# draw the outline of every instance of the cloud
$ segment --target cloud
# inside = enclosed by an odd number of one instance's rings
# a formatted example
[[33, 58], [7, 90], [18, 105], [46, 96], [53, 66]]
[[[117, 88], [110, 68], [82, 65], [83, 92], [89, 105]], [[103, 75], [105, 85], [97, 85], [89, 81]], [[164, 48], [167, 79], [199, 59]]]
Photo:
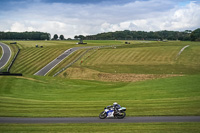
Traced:
[[200, 5], [195, 2], [190, 2], [186, 4], [181, 6], [172, 0], [161, 1], [159, 0], [137, 1], [126, 2], [121, 4], [111, 3], [109, 1], [96, 4], [83, 4], [61, 3], [50, 3], [52, 2], [45, 3], [40, 0], [37, 0], [37, 2], [27, 3], [20, 8], [12, 9], [8, 11], [0, 11], [0, 30], [7, 31], [37, 31], [48, 32], [52, 34], [52, 36], [55, 34], [63, 34], [66, 38], [81, 34], [86, 35], [92, 34], [96, 34], [101, 32], [105, 32], [121, 30], [143, 30], [147, 31], [166, 30], [182, 30], [199, 28], [200, 18]]
[[[126, 21], [121, 22], [116, 24], [106, 22], [102, 24], [102, 29], [100, 29], [104, 32], [108, 31], [125, 30], [143, 30], [147, 31], [164, 30], [182, 30], [199, 28], [200, 18], [200, 5], [193, 3], [195, 2], [190, 2], [189, 4], [183, 7], [175, 7], [169, 10], [163, 11], [164, 12], [159, 12], [151, 13], [150, 15], [146, 14], [148, 16], [146, 17], [136, 17], [133, 19]], [[150, 16], [153, 15], [155, 16]]]

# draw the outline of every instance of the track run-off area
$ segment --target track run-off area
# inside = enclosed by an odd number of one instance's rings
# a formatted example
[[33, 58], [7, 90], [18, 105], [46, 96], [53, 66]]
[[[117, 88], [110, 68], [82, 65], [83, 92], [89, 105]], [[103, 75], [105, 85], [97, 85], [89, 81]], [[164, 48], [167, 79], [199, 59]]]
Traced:
[[123, 119], [108, 118], [104, 119], [100, 119], [97, 117], [83, 117], [65, 118], [26, 118], [8, 117], [0, 117], [0, 123], [13, 123], [28, 124], [32, 124], [51, 123], [143, 123], [162, 122], [200, 122], [200, 116], [150, 116], [148, 117], [126, 117]]

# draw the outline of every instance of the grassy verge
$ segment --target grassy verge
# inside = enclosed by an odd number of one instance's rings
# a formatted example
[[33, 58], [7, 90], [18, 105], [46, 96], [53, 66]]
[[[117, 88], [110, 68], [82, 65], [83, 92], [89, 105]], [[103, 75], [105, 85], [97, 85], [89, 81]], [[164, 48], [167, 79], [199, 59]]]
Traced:
[[192, 76], [174, 77], [163, 79], [150, 80], [146, 81], [131, 83], [120, 83], [91, 81], [77, 80], [69, 80], [57, 78], [36, 76], [28, 77], [0, 77], [0, 82], [1, 86], [0, 91], [0, 116], [31, 117], [71, 117], [94, 116], [98, 116], [105, 106], [109, 105], [116, 101], [123, 106], [127, 107], [127, 116], [137, 116], [180, 115], [200, 115], [200, 75], [194, 75]]
[[87, 132], [110, 133], [122, 133], [120, 132], [127, 133], [139, 132], [146, 133], [161, 133], [159, 132], [166, 133], [195, 133], [200, 132], [200, 123], [121, 123], [117, 124], [111, 123], [104, 123], [106, 124], [99, 123], [87, 124], [83, 123], [81, 124], [0, 124], [0, 128], [1, 132], [8, 133], [16, 133], [21, 132], [19, 133], [30, 132], [40, 132], [44, 133], [59, 132], [66, 132], [64, 133], [71, 132], [75, 133], [80, 132]]

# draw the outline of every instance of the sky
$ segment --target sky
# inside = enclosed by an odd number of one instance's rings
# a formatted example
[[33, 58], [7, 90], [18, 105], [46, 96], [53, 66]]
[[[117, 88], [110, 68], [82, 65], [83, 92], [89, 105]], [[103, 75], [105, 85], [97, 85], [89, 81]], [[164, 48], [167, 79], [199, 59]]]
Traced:
[[92, 35], [104, 32], [110, 32], [126, 30], [143, 31], [149, 31], [170, 30], [177, 31], [194, 30], [200, 27], [200, 0], [0, 0], [0, 31], [22, 32], [27, 31], [38, 31], [51, 33], [52, 37], [55, 34], [62, 35], [66, 38], [74, 38], [75, 35]]

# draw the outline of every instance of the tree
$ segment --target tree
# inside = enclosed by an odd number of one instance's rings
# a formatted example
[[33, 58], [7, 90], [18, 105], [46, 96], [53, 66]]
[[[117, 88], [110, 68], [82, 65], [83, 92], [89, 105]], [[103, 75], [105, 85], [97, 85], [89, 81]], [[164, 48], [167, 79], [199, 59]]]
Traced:
[[195, 30], [191, 33], [191, 41], [200, 41], [200, 28], [199, 28]]
[[85, 38], [83, 35], [79, 35], [78, 38], [82, 40]]
[[40, 37], [41, 40], [48, 40], [48, 35], [46, 34], [42, 34]]
[[75, 37], [74, 35], [74, 39], [78, 39], [78, 38], [77, 34]]
[[53, 38], [55, 40], [59, 39], [58, 38], [58, 35], [56, 33]]
[[61, 39], [59, 40], [64, 40], [64, 36], [62, 35], [61, 34], [59, 38]]

